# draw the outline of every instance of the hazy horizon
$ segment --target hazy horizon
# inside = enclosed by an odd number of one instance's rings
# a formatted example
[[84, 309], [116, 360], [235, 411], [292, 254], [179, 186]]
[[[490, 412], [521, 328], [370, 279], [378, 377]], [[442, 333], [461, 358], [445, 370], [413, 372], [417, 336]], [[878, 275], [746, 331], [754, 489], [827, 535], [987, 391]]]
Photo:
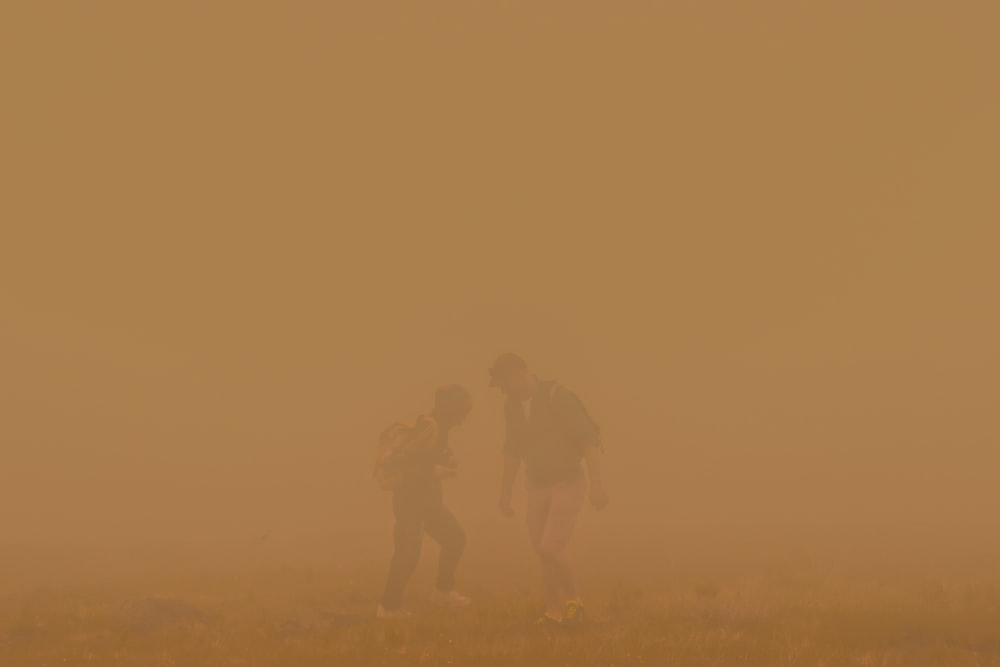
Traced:
[[[276, 544], [271, 562], [331, 564], [388, 559], [389, 500], [370, 479], [376, 436], [389, 422], [427, 410], [437, 384], [459, 382], [472, 391], [477, 409], [454, 438], [464, 472], [448, 489], [449, 502], [470, 528], [470, 557], [521, 545], [521, 519], [505, 524], [496, 511], [502, 431], [500, 397], [486, 388], [488, 366], [499, 352], [518, 351], [538, 373], [576, 389], [605, 430], [609, 510], [584, 517], [590, 541], [669, 553], [727, 543], [735, 560], [786, 540], [822, 551], [844, 539], [873, 553], [925, 541], [960, 560], [998, 551], [998, 434], [1000, 90], [996, 85], [996, 7], [973, 3], [774, 3], [754, 8], [684, 4], [314, 5], [152, 6], [109, 3], [51, 8], [17, 2], [0, 10], [5, 93], [0, 221], [0, 547], [17, 557], [17, 582], [97, 572], [179, 549], [196, 565], [199, 545]], [[76, 555], [98, 553], [85, 569]]]

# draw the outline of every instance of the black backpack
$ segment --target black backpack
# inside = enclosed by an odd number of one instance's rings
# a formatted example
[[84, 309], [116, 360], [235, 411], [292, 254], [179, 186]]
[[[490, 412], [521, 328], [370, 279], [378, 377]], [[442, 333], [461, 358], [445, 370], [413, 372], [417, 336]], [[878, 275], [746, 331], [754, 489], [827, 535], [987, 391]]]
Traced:
[[[583, 411], [585, 416], [593, 426], [597, 434], [598, 447], [603, 454], [604, 450], [604, 444], [603, 435], [599, 424], [591, 415], [584, 402], [574, 393], [573, 396]], [[550, 407], [556, 394], [560, 386], [557, 381], [549, 381], [545, 394]]]

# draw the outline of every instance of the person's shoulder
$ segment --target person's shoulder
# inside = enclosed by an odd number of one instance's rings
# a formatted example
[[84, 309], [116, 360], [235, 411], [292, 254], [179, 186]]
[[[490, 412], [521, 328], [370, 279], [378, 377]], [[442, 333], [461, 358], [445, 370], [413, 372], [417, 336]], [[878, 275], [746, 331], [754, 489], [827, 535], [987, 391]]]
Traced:
[[578, 397], [575, 392], [569, 388], [557, 381], [551, 381], [547, 383], [547, 391], [553, 401], [565, 401], [574, 400]]
[[551, 387], [551, 402], [554, 407], [559, 410], [577, 411], [581, 409], [584, 404], [576, 392], [558, 383], [554, 383], [554, 387]]

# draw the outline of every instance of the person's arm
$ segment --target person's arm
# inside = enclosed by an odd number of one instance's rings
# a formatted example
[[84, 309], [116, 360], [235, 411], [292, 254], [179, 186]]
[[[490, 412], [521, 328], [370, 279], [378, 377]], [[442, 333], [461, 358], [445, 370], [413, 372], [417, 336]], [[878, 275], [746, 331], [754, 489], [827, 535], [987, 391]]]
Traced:
[[420, 477], [425, 477], [434, 474], [435, 468], [435, 459], [429, 452], [423, 451], [413, 451], [399, 457], [394, 463], [393, 470], [405, 478]]
[[458, 464], [453, 451], [450, 447], [446, 447], [438, 454], [438, 461], [434, 466], [434, 473], [437, 478], [441, 480], [457, 476], [458, 472]]

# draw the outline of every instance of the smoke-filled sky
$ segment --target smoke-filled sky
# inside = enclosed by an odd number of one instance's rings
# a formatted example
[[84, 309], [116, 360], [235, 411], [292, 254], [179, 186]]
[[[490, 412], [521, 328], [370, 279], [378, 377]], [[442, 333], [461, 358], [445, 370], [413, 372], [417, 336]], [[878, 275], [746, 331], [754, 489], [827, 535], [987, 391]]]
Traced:
[[435, 384], [460, 381], [474, 392], [478, 409], [454, 439], [466, 468], [449, 492], [466, 521], [488, 525], [495, 517], [502, 432], [500, 397], [486, 389], [486, 369], [496, 354], [511, 350], [582, 395], [607, 438], [608, 525], [907, 524], [994, 525], [998, 502], [1000, 122], [995, 2], [915, 2], [434, 2], [339, 2], [3, 3], [0, 21], [0, 543], [41, 544], [170, 542], [383, 531], [390, 513], [370, 476], [377, 433], [391, 421], [428, 409]]

